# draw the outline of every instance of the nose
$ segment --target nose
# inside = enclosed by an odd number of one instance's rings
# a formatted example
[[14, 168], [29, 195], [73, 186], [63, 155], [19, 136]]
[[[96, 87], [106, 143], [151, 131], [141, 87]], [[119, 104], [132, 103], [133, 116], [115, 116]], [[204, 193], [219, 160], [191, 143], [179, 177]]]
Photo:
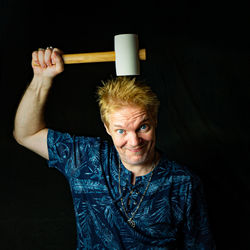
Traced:
[[129, 143], [130, 147], [135, 147], [139, 146], [141, 142], [141, 138], [139, 137], [137, 133], [132, 133], [129, 138]]

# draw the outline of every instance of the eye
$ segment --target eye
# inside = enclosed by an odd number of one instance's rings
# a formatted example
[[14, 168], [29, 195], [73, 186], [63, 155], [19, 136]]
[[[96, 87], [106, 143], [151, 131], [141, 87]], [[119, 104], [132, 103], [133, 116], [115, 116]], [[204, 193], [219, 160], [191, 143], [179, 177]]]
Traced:
[[140, 130], [143, 131], [147, 130], [148, 129], [148, 125], [144, 124], [142, 126], [141, 124]]
[[122, 129], [118, 129], [117, 132], [119, 134], [124, 134], [125, 131]]

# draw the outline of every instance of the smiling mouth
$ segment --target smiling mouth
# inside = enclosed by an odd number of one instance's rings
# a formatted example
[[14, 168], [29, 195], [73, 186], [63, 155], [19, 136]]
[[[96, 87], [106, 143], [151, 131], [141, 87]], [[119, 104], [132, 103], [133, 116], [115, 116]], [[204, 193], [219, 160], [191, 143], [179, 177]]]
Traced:
[[128, 148], [129, 151], [137, 153], [135, 152], [139, 152], [143, 150], [144, 146], [143, 144], [143, 146], [136, 148]]

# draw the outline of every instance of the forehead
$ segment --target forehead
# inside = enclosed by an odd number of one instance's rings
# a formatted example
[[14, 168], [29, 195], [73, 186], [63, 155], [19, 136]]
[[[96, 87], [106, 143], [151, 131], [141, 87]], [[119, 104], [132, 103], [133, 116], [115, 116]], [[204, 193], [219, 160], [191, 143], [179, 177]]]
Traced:
[[140, 107], [134, 106], [124, 106], [126, 107], [118, 108], [120, 109], [114, 111], [109, 114], [109, 122], [111, 126], [126, 126], [135, 125], [142, 122], [143, 121], [148, 119], [149, 118], [146, 110]]

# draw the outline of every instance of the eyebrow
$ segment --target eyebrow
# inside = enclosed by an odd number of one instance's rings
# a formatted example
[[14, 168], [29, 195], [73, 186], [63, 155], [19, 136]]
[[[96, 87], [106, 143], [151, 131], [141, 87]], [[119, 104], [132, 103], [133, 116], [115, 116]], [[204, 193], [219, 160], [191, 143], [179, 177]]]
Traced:
[[[146, 118], [140, 122], [139, 125], [140, 127], [141, 124], [146, 122], [149, 121], [149, 118]], [[123, 125], [115, 124], [114, 127], [119, 128], [123, 128], [124, 126]]]

